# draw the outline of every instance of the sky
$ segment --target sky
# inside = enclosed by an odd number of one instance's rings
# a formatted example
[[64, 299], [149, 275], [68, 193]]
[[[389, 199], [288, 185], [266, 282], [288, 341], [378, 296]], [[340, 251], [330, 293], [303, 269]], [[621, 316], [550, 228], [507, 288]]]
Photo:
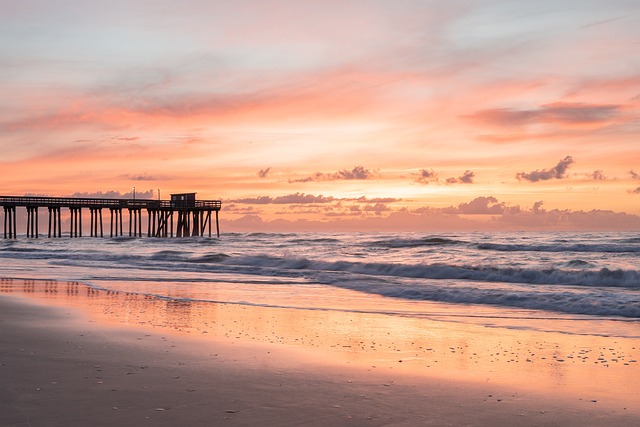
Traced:
[[0, 0], [0, 195], [131, 197], [168, 198], [171, 193], [196, 192], [199, 199], [222, 199], [222, 230], [236, 231], [477, 230], [640, 230], [640, 3], [636, 0], [393, 0], [314, 1], [258, 0], [120, 0], [79, 2], [74, 0]]

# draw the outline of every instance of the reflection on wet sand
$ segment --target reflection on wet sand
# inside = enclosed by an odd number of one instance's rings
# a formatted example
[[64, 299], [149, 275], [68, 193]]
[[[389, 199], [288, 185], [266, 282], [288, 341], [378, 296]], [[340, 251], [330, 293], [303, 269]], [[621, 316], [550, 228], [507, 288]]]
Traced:
[[640, 391], [640, 345], [632, 338], [564, 334], [501, 328], [489, 328], [485, 326], [365, 312], [281, 308], [160, 298], [141, 294], [97, 289], [78, 282], [60, 282], [48, 280], [0, 279], [0, 294], [20, 296], [51, 304], [81, 308], [93, 319], [105, 322], [158, 328], [211, 341], [222, 340], [229, 342], [261, 342], [312, 350], [313, 358], [325, 358], [325, 363], [345, 363], [373, 370], [447, 379], [457, 378], [499, 385], [506, 385], [547, 394], [571, 395], [580, 400], [607, 405], [625, 411], [631, 411]]

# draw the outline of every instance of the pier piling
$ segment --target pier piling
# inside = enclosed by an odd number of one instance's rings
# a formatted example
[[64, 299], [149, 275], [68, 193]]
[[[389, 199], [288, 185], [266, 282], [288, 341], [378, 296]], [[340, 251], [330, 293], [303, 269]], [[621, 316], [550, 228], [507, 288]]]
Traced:
[[17, 238], [16, 227], [16, 211], [15, 206], [3, 206], [4, 210], [4, 238], [14, 239]]
[[50, 206], [48, 207], [49, 217], [48, 238], [55, 237], [62, 237], [61, 226], [61, 222], [60, 207]]
[[91, 223], [90, 232], [91, 237], [98, 237], [98, 225], [100, 232], [100, 237], [103, 237], [102, 209], [103, 208], [97, 208], [93, 207], [95, 208], [90, 208], [91, 219]]
[[35, 238], [39, 238], [38, 227], [38, 206], [27, 206], [27, 237]]
[[114, 225], [115, 227], [115, 236], [123, 236], [122, 215], [122, 208], [110, 208], [110, 222], [111, 226], [110, 233], [110, 237], [114, 237]]

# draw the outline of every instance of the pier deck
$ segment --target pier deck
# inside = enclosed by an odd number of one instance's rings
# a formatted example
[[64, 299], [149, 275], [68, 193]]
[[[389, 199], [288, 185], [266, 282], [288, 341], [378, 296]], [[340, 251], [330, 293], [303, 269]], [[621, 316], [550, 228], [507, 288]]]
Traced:
[[207, 229], [211, 238], [212, 221], [211, 212], [215, 213], [216, 235], [220, 235], [218, 215], [222, 204], [220, 200], [195, 200], [195, 193], [171, 195], [171, 200], [98, 198], [84, 198], [21, 196], [0, 196], [0, 204], [4, 211], [4, 238], [17, 238], [16, 207], [23, 207], [27, 209], [27, 237], [39, 238], [38, 208], [48, 208], [48, 237], [62, 237], [61, 208], [69, 209], [70, 218], [69, 237], [82, 237], [82, 209], [90, 210], [90, 237], [103, 237], [102, 211], [108, 208], [110, 212], [110, 236], [123, 236], [122, 211], [126, 209], [129, 214], [129, 236], [142, 237], [142, 210], [147, 212], [147, 237], [174, 237], [174, 213], [178, 213], [175, 231], [175, 237], [204, 236]]

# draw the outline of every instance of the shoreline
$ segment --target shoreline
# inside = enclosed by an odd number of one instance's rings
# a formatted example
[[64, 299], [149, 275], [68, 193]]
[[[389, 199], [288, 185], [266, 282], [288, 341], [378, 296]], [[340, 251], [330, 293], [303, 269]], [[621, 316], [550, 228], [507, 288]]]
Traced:
[[[5, 278], [0, 289], [0, 323], [3, 331], [0, 341], [1, 414], [9, 414], [6, 425], [132, 424], [171, 425], [184, 421], [193, 425], [265, 425], [425, 425], [638, 425], [640, 410], [627, 404], [624, 395], [637, 396], [638, 382], [633, 382], [635, 390], [608, 390], [618, 397], [608, 401], [590, 389], [581, 395], [572, 387], [596, 379], [572, 377], [607, 372], [607, 382], [624, 374], [636, 379], [640, 366], [629, 361], [606, 368], [584, 362], [569, 364], [567, 359], [545, 363], [517, 361], [496, 354], [509, 350], [507, 336], [533, 340], [524, 346], [534, 346], [543, 335], [549, 339], [554, 334], [528, 331], [486, 331], [474, 341], [488, 340], [495, 348], [491, 361], [479, 352], [479, 343], [468, 342], [469, 350], [460, 344], [466, 339], [460, 325], [446, 325], [422, 318], [420, 327], [431, 331], [428, 348], [418, 355], [406, 339], [417, 341], [417, 336], [384, 338], [384, 326], [412, 326], [403, 319], [399, 325], [384, 324], [390, 319], [354, 315], [337, 319], [298, 310], [195, 304], [170, 306], [170, 302], [94, 290], [77, 283], [70, 287], [53, 281], [31, 281], [25, 293], [25, 283], [17, 279], [10, 286]], [[549, 366], [564, 379], [564, 386], [551, 390], [546, 383], [534, 386], [499, 380], [500, 376], [511, 375], [514, 366], [534, 366], [530, 374], [545, 376]], [[577, 345], [625, 347], [620, 338], [571, 337]], [[305, 334], [319, 319], [323, 321], [312, 344]], [[551, 360], [556, 349], [539, 349], [535, 352], [547, 352]], [[335, 329], [341, 322], [362, 324]], [[483, 329], [475, 326], [469, 331], [476, 334]], [[435, 366], [426, 370], [425, 362]], [[376, 349], [369, 345], [375, 339]]]

